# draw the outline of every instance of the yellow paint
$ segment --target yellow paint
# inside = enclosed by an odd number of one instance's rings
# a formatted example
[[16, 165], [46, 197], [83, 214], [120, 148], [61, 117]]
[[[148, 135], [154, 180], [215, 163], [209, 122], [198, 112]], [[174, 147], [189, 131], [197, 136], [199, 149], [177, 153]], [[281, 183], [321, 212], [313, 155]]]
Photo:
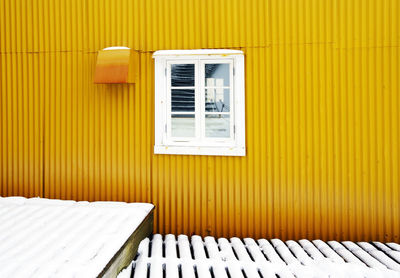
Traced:
[[[327, 0], [268, 1], [176, 0], [88, 0], [54, 1], [0, 0], [1, 129], [0, 167], [1, 195], [17, 195], [84, 200], [152, 201], [157, 206], [155, 232], [225, 236], [335, 239], [400, 241], [399, 139], [400, 125], [400, 2], [396, 0]], [[222, 48], [243, 49], [246, 59], [246, 157], [216, 157], [153, 155], [154, 131], [154, 74], [152, 52], [161, 49], [193, 49], [197, 48]], [[140, 73], [136, 85], [94, 85], [93, 80], [97, 51], [111, 45], [124, 45], [140, 52]]]

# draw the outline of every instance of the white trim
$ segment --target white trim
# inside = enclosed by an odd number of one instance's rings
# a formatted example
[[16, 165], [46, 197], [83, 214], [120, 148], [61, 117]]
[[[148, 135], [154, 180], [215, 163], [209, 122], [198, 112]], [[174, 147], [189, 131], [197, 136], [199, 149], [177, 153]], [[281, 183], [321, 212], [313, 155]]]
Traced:
[[153, 57], [153, 58], [161, 56], [173, 56], [192, 55], [235, 55], [233, 54], [239, 55], [243, 55], [243, 51], [239, 50], [223, 49], [196, 49], [194, 50], [159, 50], [154, 52]]
[[126, 49], [130, 49], [129, 47], [119, 46], [111, 46], [113, 47], [109, 47], [102, 49], [105, 50], [115, 50]]
[[236, 130], [235, 139], [237, 146], [245, 146], [245, 85], [244, 81], [245, 76], [244, 56], [237, 56], [234, 62], [234, 67], [235, 71], [234, 80], [235, 84], [234, 85], [236, 93], [234, 101], [235, 103], [235, 124]]
[[246, 156], [246, 151], [245, 147], [204, 147], [198, 146], [200, 147], [186, 146], [160, 146], [154, 145], [154, 154], [164, 154], [187, 155], [199, 155], [222, 156]]
[[[155, 137], [154, 154], [209, 155], [238, 156], [246, 156], [245, 143], [245, 118], [244, 57], [242, 51], [232, 50], [170, 50], [166, 51], [157, 51], [153, 56], [155, 59]], [[230, 123], [230, 138], [206, 138], [204, 132], [205, 111], [204, 100], [205, 98], [204, 63], [225, 63], [230, 64], [230, 83], [228, 87], [230, 90], [230, 110], [229, 114], [231, 118]], [[172, 112], [167, 109], [170, 107], [170, 101], [168, 97], [171, 87], [168, 81], [170, 74], [170, 64], [175, 63], [188, 63], [195, 64], [195, 96], [196, 136], [192, 138], [171, 138], [171, 125], [169, 121]], [[204, 54], [209, 56], [200, 56]]]
[[166, 134], [165, 130], [167, 117], [166, 116], [166, 102], [167, 104], [166, 95], [166, 85], [167, 85], [166, 81], [165, 70], [166, 65], [164, 60], [155, 59], [155, 77], [156, 75], [155, 82], [155, 145], [163, 145], [166, 139]]

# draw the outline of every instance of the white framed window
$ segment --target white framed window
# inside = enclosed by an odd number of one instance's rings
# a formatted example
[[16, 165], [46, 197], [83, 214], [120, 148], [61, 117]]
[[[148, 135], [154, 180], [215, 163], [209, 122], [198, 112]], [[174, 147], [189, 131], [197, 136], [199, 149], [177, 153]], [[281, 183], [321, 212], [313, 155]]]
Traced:
[[244, 75], [244, 56], [242, 51], [236, 50], [213, 50], [166, 50], [156, 51], [153, 56], [155, 60], [155, 139], [154, 154], [222, 155], [229, 156], [245, 156], [245, 108]]

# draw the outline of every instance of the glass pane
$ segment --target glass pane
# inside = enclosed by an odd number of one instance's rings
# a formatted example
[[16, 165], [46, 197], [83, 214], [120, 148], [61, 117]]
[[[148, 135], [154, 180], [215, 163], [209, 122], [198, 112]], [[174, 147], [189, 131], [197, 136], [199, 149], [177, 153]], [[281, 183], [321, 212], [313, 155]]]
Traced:
[[230, 112], [230, 89], [214, 88], [208, 88], [210, 89], [206, 89], [205, 98], [205, 111], [208, 112]]
[[194, 86], [195, 82], [195, 65], [193, 64], [172, 64], [171, 67], [171, 86], [176, 87], [190, 86]]
[[229, 68], [230, 64], [205, 64], [205, 82], [206, 86], [214, 86], [218, 87], [225, 86], [229, 86], [230, 82], [230, 75]]
[[230, 138], [230, 115], [206, 115], [205, 122], [205, 131], [206, 137]]
[[195, 115], [185, 115], [181, 114], [177, 115], [172, 113], [171, 118], [171, 133], [172, 137], [194, 137], [195, 135]]
[[172, 89], [171, 92], [171, 106], [172, 112], [194, 112], [195, 110], [195, 90], [187, 89]]

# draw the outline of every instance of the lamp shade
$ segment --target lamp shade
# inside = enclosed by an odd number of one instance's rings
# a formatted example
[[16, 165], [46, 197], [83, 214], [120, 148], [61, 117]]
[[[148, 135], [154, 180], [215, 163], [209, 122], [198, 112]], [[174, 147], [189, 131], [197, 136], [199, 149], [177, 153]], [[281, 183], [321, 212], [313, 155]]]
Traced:
[[95, 74], [94, 83], [102, 84], [119, 83], [135, 83], [138, 74], [139, 66], [139, 59], [137, 51], [133, 51], [126, 47], [109, 47], [102, 50], [98, 51], [96, 68]]

